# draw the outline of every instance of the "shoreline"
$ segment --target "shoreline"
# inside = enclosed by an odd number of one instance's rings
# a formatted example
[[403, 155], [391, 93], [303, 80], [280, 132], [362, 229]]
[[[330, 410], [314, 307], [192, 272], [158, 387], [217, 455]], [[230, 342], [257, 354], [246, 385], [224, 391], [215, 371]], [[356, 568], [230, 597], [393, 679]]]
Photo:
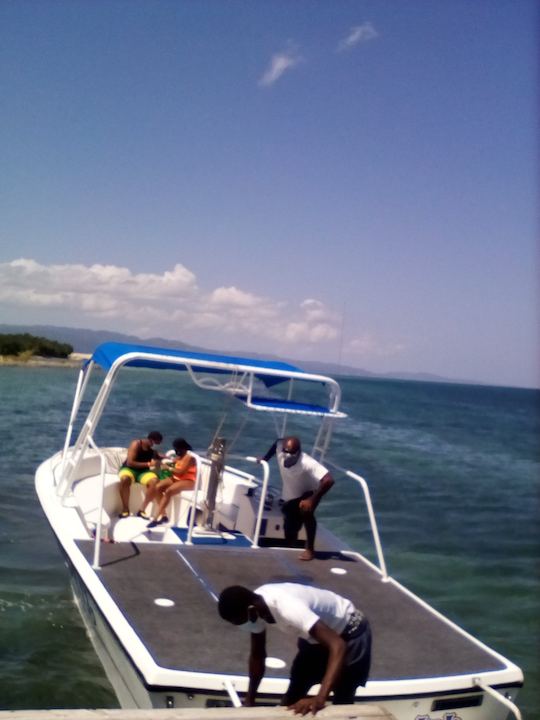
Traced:
[[79, 353], [72, 353], [68, 358], [49, 358], [38, 356], [31, 356], [30, 358], [24, 359], [13, 356], [0, 356], [0, 367], [55, 367], [80, 368], [83, 362], [91, 357], [91, 354]]

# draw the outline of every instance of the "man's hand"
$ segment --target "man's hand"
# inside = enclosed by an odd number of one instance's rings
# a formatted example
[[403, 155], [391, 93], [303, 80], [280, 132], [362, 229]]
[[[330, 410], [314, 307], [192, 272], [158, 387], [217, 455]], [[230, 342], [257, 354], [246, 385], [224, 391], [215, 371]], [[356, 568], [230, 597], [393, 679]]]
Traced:
[[308, 512], [313, 513], [316, 507], [313, 496], [300, 501], [299, 505], [299, 509], [303, 512]]
[[325, 707], [325, 701], [316, 696], [314, 697], [307, 697], [299, 700], [294, 704], [289, 706], [288, 709], [293, 711], [295, 714], [299, 714], [303, 716], [310, 712], [314, 715]]

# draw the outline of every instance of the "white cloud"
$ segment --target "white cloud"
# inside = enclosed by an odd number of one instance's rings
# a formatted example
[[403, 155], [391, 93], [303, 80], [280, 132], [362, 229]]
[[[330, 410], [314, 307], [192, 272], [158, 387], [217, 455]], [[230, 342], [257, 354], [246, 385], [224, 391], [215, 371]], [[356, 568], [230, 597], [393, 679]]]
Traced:
[[[41, 265], [33, 260], [19, 259], [10, 263], [0, 264], [0, 301], [10, 305], [52, 307], [62, 306], [74, 312], [79, 311], [96, 316], [119, 317], [132, 314], [135, 307], [141, 314], [141, 319], [157, 312], [164, 312], [170, 300], [192, 297], [197, 289], [194, 275], [180, 264], [161, 275], [145, 273], [134, 274], [127, 268], [108, 265], [98, 265], [86, 266], [78, 264], [64, 265]], [[149, 311], [152, 305], [156, 306], [153, 313]]]
[[295, 46], [291, 44], [287, 50], [273, 55], [267, 68], [260, 79], [258, 85], [265, 87], [273, 85], [285, 72], [293, 68], [303, 61], [302, 57]]
[[159, 275], [145, 273], [135, 274], [123, 267], [95, 264], [91, 266], [76, 265], [41, 265], [30, 259], [20, 259], [0, 266], [0, 273], [6, 285], [0, 289], [0, 296], [11, 288], [23, 290], [29, 289], [35, 292], [39, 291], [44, 298], [57, 292], [67, 298], [70, 294], [80, 296], [86, 293], [133, 298], [139, 295], [147, 297], [163, 296], [190, 295], [196, 288], [195, 275], [178, 263], [172, 270]]
[[261, 300], [254, 295], [240, 290], [233, 286], [227, 288], [223, 287], [218, 288], [211, 293], [210, 300], [217, 305], [236, 307], [252, 307], [258, 305]]
[[307, 321], [301, 322], [291, 322], [286, 325], [285, 330], [285, 339], [290, 343], [308, 343], [312, 344], [316, 343], [332, 341], [336, 339], [338, 334], [336, 328], [326, 323], [319, 323], [313, 324]]
[[313, 344], [334, 342], [337, 338], [340, 325], [340, 317], [318, 300], [310, 298], [301, 302], [298, 317], [286, 324], [283, 335], [286, 341], [292, 344], [300, 342]]
[[370, 21], [362, 23], [362, 25], [354, 26], [350, 29], [349, 34], [343, 39], [339, 43], [336, 51], [341, 52], [349, 50], [359, 44], [367, 42], [378, 37], [378, 33]]
[[321, 319], [329, 319], [329, 312], [322, 302], [314, 299], [305, 299], [301, 304], [302, 309], [310, 319], [314, 321]]

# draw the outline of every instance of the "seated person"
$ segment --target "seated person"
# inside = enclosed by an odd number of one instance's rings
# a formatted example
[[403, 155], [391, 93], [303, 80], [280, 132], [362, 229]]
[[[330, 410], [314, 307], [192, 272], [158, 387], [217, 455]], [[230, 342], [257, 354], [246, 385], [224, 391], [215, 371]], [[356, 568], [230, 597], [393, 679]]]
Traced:
[[122, 507], [119, 517], [124, 518], [129, 516], [129, 504], [130, 488], [133, 481], [142, 485], [146, 485], [154, 479], [157, 483], [160, 460], [160, 455], [154, 448], [162, 442], [162, 434], [157, 431], [151, 431], [146, 438], [136, 439], [130, 443], [126, 459], [119, 470], [120, 487], [119, 491]]
[[164, 514], [171, 497], [185, 490], [194, 490], [197, 473], [197, 464], [195, 459], [189, 452], [193, 448], [182, 438], [178, 438], [173, 441], [173, 447], [176, 454], [172, 470], [162, 470], [159, 481], [149, 484], [145, 498], [139, 516], [144, 517], [146, 508], [150, 502], [157, 497], [158, 506], [155, 514], [148, 524], [149, 529], [168, 522], [168, 517]]

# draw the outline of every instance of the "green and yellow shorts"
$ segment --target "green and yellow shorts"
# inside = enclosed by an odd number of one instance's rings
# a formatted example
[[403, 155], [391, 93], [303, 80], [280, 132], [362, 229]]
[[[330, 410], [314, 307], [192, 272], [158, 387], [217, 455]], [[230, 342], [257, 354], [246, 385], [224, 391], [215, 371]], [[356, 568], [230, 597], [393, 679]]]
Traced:
[[122, 466], [118, 473], [120, 478], [129, 477], [131, 481], [146, 486], [151, 480], [159, 478], [156, 472], [146, 469], [139, 470], [126, 466]]

